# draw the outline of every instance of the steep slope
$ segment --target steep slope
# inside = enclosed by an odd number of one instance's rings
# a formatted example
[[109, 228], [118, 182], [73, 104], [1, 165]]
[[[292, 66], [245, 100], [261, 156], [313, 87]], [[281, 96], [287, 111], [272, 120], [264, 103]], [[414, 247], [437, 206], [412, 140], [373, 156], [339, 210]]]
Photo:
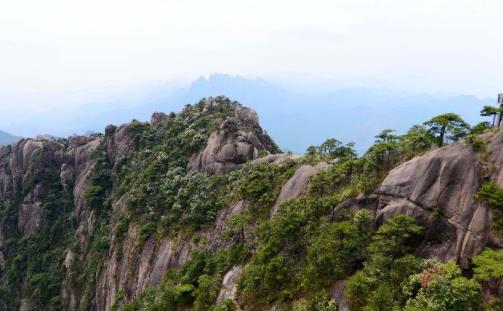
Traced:
[[[420, 219], [426, 222], [432, 220], [431, 229], [421, 250], [426, 257], [435, 257], [444, 261], [455, 260], [467, 267], [469, 258], [480, 251], [485, 246], [490, 229], [491, 216], [489, 208], [475, 201], [475, 195], [482, 181], [477, 164], [476, 156], [470, 147], [459, 143], [445, 148], [441, 148], [405, 163], [391, 171], [378, 189], [379, 199], [376, 219], [381, 223], [398, 214], [404, 213]], [[437, 213], [436, 219], [432, 219], [432, 213]]]
[[[435, 273], [444, 276], [444, 271], [458, 271], [427, 259], [459, 263], [466, 276], [472, 273], [472, 259], [486, 247], [500, 248], [500, 234], [492, 225], [497, 215], [476, 196], [479, 188], [489, 180], [503, 188], [503, 132], [492, 130], [483, 135], [444, 147], [399, 154], [391, 165], [384, 164], [370, 156], [332, 158], [320, 155], [302, 157], [280, 153], [273, 141], [261, 127], [255, 112], [223, 97], [202, 100], [177, 114], [154, 113], [150, 123], [133, 122], [119, 126], [108, 125], [103, 135], [75, 136], [65, 139], [25, 139], [0, 149], [0, 309], [5, 310], [313, 310], [334, 310], [337, 299], [339, 310], [360, 310], [378, 305], [402, 309], [420, 296], [414, 276]], [[464, 306], [479, 306], [479, 284], [453, 272], [458, 283], [467, 284]]]
[[[208, 139], [223, 137], [215, 148], [228, 151], [226, 157], [203, 161], [193, 168], [189, 165], [189, 169], [205, 171], [218, 162], [217, 171], [257, 158], [259, 153], [277, 152], [277, 148], [259, 126], [256, 113], [224, 98], [202, 100], [197, 105], [189, 106], [179, 115], [154, 114], [151, 124], [135, 122], [118, 127], [108, 126], [105, 135], [75, 136], [66, 140], [26, 139], [0, 149], [0, 197], [1, 217], [0, 236], [1, 280], [0, 305], [2, 309], [33, 309], [48, 308], [108, 310], [123, 295], [127, 300], [150, 286], [158, 284], [167, 269], [181, 265], [187, 258], [190, 247], [188, 242], [176, 243], [176, 235], [165, 233], [163, 239], [149, 238], [159, 224], [154, 224], [164, 211], [155, 210], [152, 205], [165, 203], [148, 201], [154, 186], [141, 183], [150, 180], [156, 183], [160, 179], [174, 182], [164, 191], [173, 193], [175, 202], [182, 211], [186, 204], [198, 204], [193, 199], [176, 193], [185, 186], [203, 192], [210, 177], [197, 173], [185, 175], [188, 160], [208, 151], [202, 150]], [[197, 209], [185, 219], [175, 219], [197, 228], [213, 219], [216, 206], [212, 205], [202, 216]]]
[[470, 264], [470, 258], [477, 254], [488, 245], [500, 245], [491, 229], [493, 213], [484, 203], [476, 200], [476, 193], [483, 182], [489, 180], [495, 182], [498, 186], [503, 187], [503, 183], [501, 179], [503, 164], [502, 153], [503, 131], [483, 137], [487, 149], [477, 154], [470, 145], [458, 143], [432, 151], [405, 163], [392, 170], [376, 191], [379, 196], [377, 210], [376, 221], [382, 223], [394, 215], [403, 213], [411, 215], [419, 220], [429, 222], [429, 231], [419, 252], [425, 257], [435, 257], [443, 261], [454, 260], [460, 263], [464, 267], [468, 268]]

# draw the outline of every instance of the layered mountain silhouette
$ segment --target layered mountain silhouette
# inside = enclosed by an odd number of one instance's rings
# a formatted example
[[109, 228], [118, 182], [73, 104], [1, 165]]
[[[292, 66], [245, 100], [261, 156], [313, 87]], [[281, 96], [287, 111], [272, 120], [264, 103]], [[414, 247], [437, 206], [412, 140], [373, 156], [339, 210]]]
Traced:
[[216, 96], [224, 94], [256, 110], [261, 117], [261, 122], [282, 149], [302, 154], [310, 144], [323, 141], [330, 136], [343, 141], [353, 140], [359, 152], [365, 151], [373, 142], [372, 137], [385, 128], [391, 128], [403, 133], [412, 124], [420, 123], [438, 114], [455, 111], [472, 124], [480, 122], [479, 111], [483, 105], [494, 104], [494, 99], [469, 96], [441, 97], [429, 94], [408, 94], [398, 91], [384, 91], [369, 89], [343, 89], [331, 92], [306, 93], [289, 89], [261, 79], [251, 79], [221, 74], [213, 74], [207, 78], [201, 77], [186, 87], [174, 91], [166, 85], [161, 85], [150, 88], [135, 98], [117, 98], [103, 102], [87, 103], [79, 108], [70, 108], [50, 112], [33, 120], [25, 120], [17, 126], [31, 129], [32, 135], [39, 133], [48, 133], [58, 136], [66, 136], [75, 133], [81, 134], [91, 131], [101, 131], [108, 123], [120, 124], [133, 119], [148, 120], [152, 111], [177, 111], [186, 104], [196, 101], [204, 97]]

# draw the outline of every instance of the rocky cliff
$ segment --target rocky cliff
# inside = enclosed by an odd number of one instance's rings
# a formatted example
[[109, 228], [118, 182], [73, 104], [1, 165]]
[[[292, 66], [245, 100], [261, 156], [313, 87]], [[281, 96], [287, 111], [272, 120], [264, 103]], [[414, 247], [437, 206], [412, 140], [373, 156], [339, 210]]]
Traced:
[[[146, 308], [174, 310], [185, 308], [205, 310], [214, 305], [246, 309], [277, 309], [308, 305], [314, 288], [326, 288], [342, 309], [349, 308], [345, 298], [346, 278], [355, 273], [369, 257], [351, 249], [352, 263], [344, 266], [338, 258], [331, 268], [313, 279], [308, 278], [321, 266], [329, 262], [315, 256], [337, 252], [319, 241], [339, 241], [356, 234], [364, 250], [371, 242], [370, 234], [398, 215], [408, 215], [425, 230], [411, 253], [419, 258], [433, 258], [443, 262], [453, 260], [469, 273], [472, 267], [471, 259], [486, 247], [501, 248], [499, 233], [493, 230], [494, 212], [475, 195], [483, 183], [491, 181], [503, 188], [503, 132], [493, 132], [480, 136], [484, 149], [462, 142], [428, 151], [402, 163], [383, 176], [354, 159], [311, 158], [282, 154], [260, 125], [256, 112], [222, 97], [203, 100], [177, 114], [154, 113], [150, 123], [133, 122], [125, 125], [107, 127], [103, 135], [76, 136], [65, 139], [25, 139], [0, 149], [0, 310], [101, 310]], [[359, 210], [368, 210], [372, 218], [369, 227], [356, 233], [349, 231], [365, 222], [357, 220]], [[344, 224], [344, 233], [338, 237], [337, 225]], [[328, 231], [334, 234], [323, 240]], [[316, 252], [313, 247], [326, 247]]]
[[[178, 135], [166, 148], [178, 148], [171, 143], [198, 144], [202, 147], [190, 146], [178, 159], [184, 170], [217, 173], [228, 171], [238, 165], [257, 158], [260, 153], [267, 154], [277, 152], [277, 148], [258, 123], [258, 117], [255, 112], [223, 98], [210, 99], [188, 107], [181, 115], [155, 113], [150, 124], [135, 122], [117, 127], [108, 126], [104, 135], [85, 136], [74, 136], [67, 139], [48, 139], [44, 138], [26, 139], [0, 148], [0, 198], [2, 213], [0, 231], [0, 253], [3, 282], [19, 288], [8, 288], [0, 298], [5, 308], [38, 309], [47, 305], [47, 300], [38, 305], [26, 278], [40, 273], [42, 262], [29, 258], [39, 254], [26, 252], [21, 260], [27, 271], [15, 270], [17, 282], [10, 282], [8, 273], [14, 273], [13, 257], [18, 256], [24, 240], [29, 240], [54, 226], [54, 214], [64, 214], [67, 240], [55, 245], [45, 246], [56, 248], [55, 266], [65, 266], [51, 285], [59, 288], [57, 283], [61, 282], [60, 293], [55, 289], [49, 294], [59, 298], [55, 305], [71, 310], [84, 309], [108, 310], [119, 301], [127, 301], [148, 287], [159, 284], [168, 269], [181, 266], [190, 256], [191, 242], [172, 234], [159, 240], [152, 236], [138, 244], [139, 237], [142, 233], [140, 225], [131, 221], [125, 226], [123, 234], [119, 237], [114, 230], [115, 219], [131, 204], [130, 193], [118, 190], [119, 184], [118, 172], [125, 161], [138, 155], [140, 135], [147, 131], [160, 132], [162, 127], [169, 128], [177, 126]], [[82, 268], [89, 259], [99, 266], [90, 267], [96, 275], [78, 285], [79, 273], [85, 273]], [[53, 196], [64, 198], [66, 207], [50, 202]], [[93, 196], [103, 196], [108, 202], [97, 202]], [[204, 128], [197, 129], [197, 122], [204, 122]], [[95, 249], [98, 243], [103, 243], [101, 252]], [[95, 241], [98, 234], [103, 241]]]

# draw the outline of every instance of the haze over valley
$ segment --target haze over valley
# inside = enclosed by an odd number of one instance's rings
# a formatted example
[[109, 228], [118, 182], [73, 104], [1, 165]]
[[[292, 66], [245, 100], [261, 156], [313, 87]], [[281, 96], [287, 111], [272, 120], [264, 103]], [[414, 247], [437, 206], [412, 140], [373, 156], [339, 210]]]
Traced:
[[440, 95], [381, 89], [349, 88], [329, 90], [298, 90], [257, 78], [246, 78], [222, 74], [213, 74], [206, 78], [202, 77], [185, 86], [180, 83], [167, 83], [123, 91], [107, 97], [97, 98], [93, 102], [75, 103], [64, 106], [58, 106], [32, 115], [18, 112], [10, 113], [0, 113], [0, 122], [2, 129], [20, 136], [31, 137], [41, 134], [61, 137], [92, 132], [103, 132], [105, 127], [110, 124], [124, 124], [134, 119], [148, 121], [152, 112], [157, 111], [164, 112], [180, 110], [185, 104], [192, 103], [204, 97], [226, 95], [256, 110], [261, 117], [261, 123], [276, 141], [282, 149], [301, 154], [311, 145], [320, 143], [327, 137], [334, 137], [347, 142], [355, 142], [358, 151], [363, 152], [373, 143], [375, 135], [384, 128], [393, 129], [402, 134], [413, 124], [417, 124], [440, 113], [456, 111], [470, 123], [475, 124], [482, 120], [478, 112], [482, 106], [495, 104], [496, 97], [481, 98], [468, 95]]

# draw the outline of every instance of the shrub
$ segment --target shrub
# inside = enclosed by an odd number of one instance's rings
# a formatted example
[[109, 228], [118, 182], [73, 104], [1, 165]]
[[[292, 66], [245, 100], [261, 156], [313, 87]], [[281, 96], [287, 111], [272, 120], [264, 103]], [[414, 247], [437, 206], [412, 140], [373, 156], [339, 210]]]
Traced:
[[420, 274], [411, 276], [407, 288], [420, 288], [416, 291], [408, 291], [407, 293], [410, 297], [406, 304], [405, 310], [448, 311], [462, 311], [479, 310], [480, 300], [480, 285], [473, 280], [465, 279], [461, 274], [461, 269], [453, 262], [449, 262], [444, 264], [438, 264], [421, 272]]
[[477, 193], [477, 198], [482, 201], [488, 204], [491, 208], [499, 210], [503, 210], [503, 190], [494, 183], [489, 182], [482, 185], [479, 189]]

